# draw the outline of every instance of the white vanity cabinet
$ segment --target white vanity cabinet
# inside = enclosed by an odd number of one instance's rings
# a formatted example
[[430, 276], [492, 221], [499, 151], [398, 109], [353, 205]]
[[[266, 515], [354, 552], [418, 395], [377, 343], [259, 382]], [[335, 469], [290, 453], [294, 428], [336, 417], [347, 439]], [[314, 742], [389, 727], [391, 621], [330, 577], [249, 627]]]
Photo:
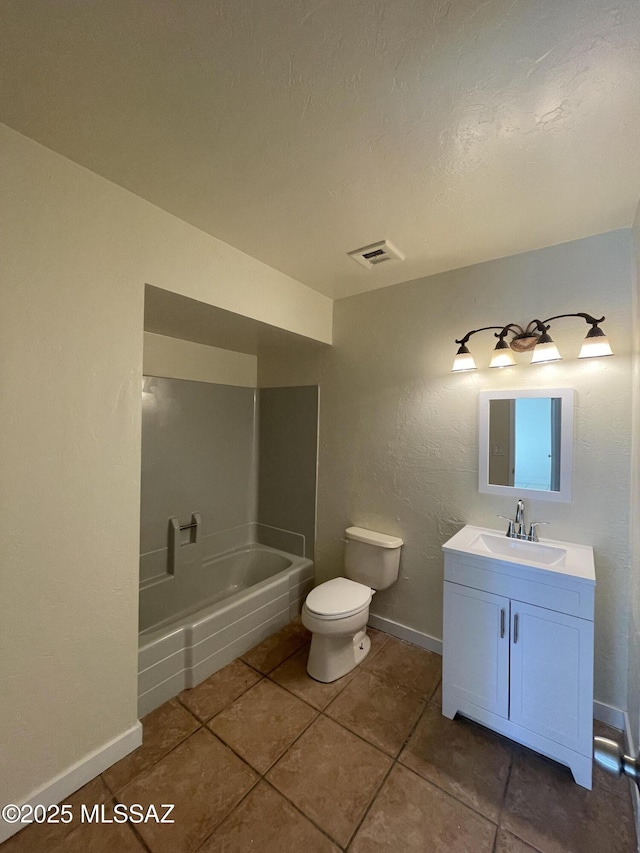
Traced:
[[592, 548], [564, 543], [512, 543], [497, 532], [468, 526], [443, 546], [445, 561], [443, 656], [443, 714], [452, 719], [458, 712], [570, 767], [578, 784], [591, 789], [593, 690], [593, 626], [595, 581]]

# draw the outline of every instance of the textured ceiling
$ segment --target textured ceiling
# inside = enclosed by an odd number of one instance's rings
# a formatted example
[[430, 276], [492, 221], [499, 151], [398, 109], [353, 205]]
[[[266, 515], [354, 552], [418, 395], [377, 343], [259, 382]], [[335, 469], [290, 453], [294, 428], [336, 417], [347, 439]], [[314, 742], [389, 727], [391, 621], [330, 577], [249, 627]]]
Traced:
[[[313, 288], [336, 298], [432, 273], [630, 225], [640, 192], [640, 4], [635, 0], [442, 0], [137, 0], [2, 0], [0, 7], [0, 119], [8, 125]], [[348, 251], [387, 237], [407, 256], [366, 271], [346, 255]]]

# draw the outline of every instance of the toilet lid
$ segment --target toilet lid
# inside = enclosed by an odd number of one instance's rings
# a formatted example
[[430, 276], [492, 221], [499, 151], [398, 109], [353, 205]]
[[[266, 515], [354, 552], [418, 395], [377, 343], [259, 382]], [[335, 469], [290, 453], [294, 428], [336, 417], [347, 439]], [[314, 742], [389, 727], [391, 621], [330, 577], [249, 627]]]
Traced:
[[336, 616], [347, 615], [361, 610], [370, 603], [373, 592], [370, 587], [345, 578], [336, 578], [320, 585], [311, 591], [307, 597], [306, 604], [308, 610], [320, 616]]

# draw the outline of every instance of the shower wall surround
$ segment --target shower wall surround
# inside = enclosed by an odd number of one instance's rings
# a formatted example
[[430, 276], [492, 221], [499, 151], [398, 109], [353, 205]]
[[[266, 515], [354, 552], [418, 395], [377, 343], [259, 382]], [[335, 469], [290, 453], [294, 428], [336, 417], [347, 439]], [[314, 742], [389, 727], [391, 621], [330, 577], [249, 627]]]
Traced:
[[[315, 521], [315, 477], [317, 453], [317, 387], [256, 390], [252, 388], [177, 379], [145, 377], [143, 383], [140, 566], [140, 581], [147, 584], [168, 571], [168, 518], [177, 517], [181, 525], [190, 523], [192, 512], [200, 513], [199, 555], [206, 558], [255, 541], [302, 556], [312, 556]], [[264, 424], [259, 427], [261, 410]]]
[[[282, 388], [260, 388], [259, 393], [259, 449], [258, 519], [263, 525], [295, 531], [305, 536], [305, 557], [314, 559], [318, 413], [318, 386]], [[273, 530], [269, 532], [272, 538], [264, 543], [280, 547], [277, 531]]]
[[[334, 346], [325, 352], [302, 348], [297, 352], [261, 354], [258, 366], [260, 386], [321, 384], [316, 573], [319, 582], [342, 573], [344, 530], [350, 523], [402, 537], [404, 544], [398, 583], [373, 597], [371, 613], [391, 626], [410, 628], [415, 638], [436, 648], [442, 635], [442, 543], [467, 522], [499, 529], [503, 522], [495, 514], [513, 515], [513, 499], [478, 493], [478, 391], [514, 388], [574, 387], [576, 391], [573, 498], [569, 505], [528, 500], [529, 518], [549, 521], [547, 537], [593, 545], [596, 559], [595, 699], [618, 708], [626, 708], [627, 642], [630, 560], [631, 313], [631, 233], [626, 229], [456, 270], [339, 300], [334, 305]], [[605, 315], [615, 358], [578, 361], [579, 337], [571, 320], [554, 324], [554, 338], [566, 358], [558, 363], [488, 370], [492, 333], [478, 345], [479, 371], [463, 374], [450, 373], [460, 329], [476, 328], [504, 320], [525, 320], [543, 309], [547, 316], [575, 311], [577, 305]]]
[[[141, 516], [141, 581], [165, 574], [167, 566], [168, 519], [177, 516], [181, 525], [190, 523], [192, 511], [201, 514], [200, 536], [204, 538], [220, 532], [240, 528], [255, 520], [257, 493], [257, 446], [255, 426], [255, 389], [175, 379], [146, 377], [144, 381], [142, 427]], [[243, 542], [233, 540], [230, 547]]]

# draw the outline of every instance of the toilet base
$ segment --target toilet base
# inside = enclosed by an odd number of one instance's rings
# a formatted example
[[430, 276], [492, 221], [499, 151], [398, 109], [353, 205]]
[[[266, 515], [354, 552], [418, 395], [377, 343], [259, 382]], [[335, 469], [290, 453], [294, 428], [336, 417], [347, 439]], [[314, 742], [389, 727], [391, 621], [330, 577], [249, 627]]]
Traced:
[[370, 651], [371, 641], [364, 629], [359, 631], [353, 636], [336, 636], [313, 633], [312, 637], [307, 666], [307, 672], [315, 680], [325, 683], [329, 683], [335, 681], [348, 673], [364, 660]]

